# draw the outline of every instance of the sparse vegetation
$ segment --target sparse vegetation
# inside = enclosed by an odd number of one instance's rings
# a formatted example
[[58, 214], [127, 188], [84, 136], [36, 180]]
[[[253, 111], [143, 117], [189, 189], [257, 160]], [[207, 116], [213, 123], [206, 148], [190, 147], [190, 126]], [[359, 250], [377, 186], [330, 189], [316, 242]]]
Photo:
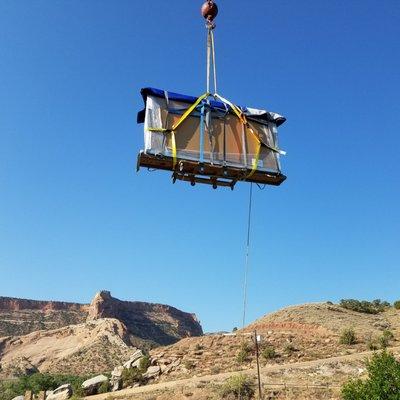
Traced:
[[289, 343], [285, 345], [284, 349], [285, 353], [289, 354], [289, 355], [299, 350], [291, 343]]
[[195, 365], [193, 361], [191, 360], [186, 360], [184, 363], [184, 367], [188, 370], [193, 370], [195, 367]]
[[383, 331], [382, 335], [379, 339], [380, 344], [382, 349], [386, 349], [394, 338], [394, 336], [392, 332], [388, 330], [384, 330], [386, 331]]
[[68, 400], [81, 400], [84, 399], [80, 396], [73, 394], [71, 398]]
[[347, 309], [358, 312], [372, 314], [376, 314], [385, 311], [391, 304], [386, 301], [382, 301], [379, 299], [373, 300], [372, 302], [368, 301], [361, 301], [353, 299], [342, 299], [340, 302], [340, 306]]
[[267, 345], [262, 349], [261, 354], [264, 359], [267, 360], [275, 359], [277, 356], [277, 354], [273, 346]]
[[139, 383], [139, 384], [143, 382], [143, 378], [142, 373], [138, 368], [125, 368], [122, 372], [122, 376], [123, 386], [124, 388], [132, 386], [137, 383]]
[[375, 351], [379, 349], [378, 340], [377, 342], [376, 338], [369, 337], [366, 342], [367, 348], [367, 349], [371, 351]]
[[146, 372], [151, 363], [150, 361], [150, 357], [147, 355], [140, 359], [139, 365], [139, 369], [141, 373], [142, 373]]
[[354, 345], [357, 341], [356, 335], [354, 329], [350, 328], [346, 328], [348, 329], [343, 330], [341, 335], [340, 338], [340, 344], [347, 345]]
[[400, 310], [400, 300], [398, 300], [394, 302], [393, 305], [395, 309]]
[[400, 391], [400, 363], [396, 360], [392, 354], [383, 351], [382, 353], [376, 354], [366, 363], [368, 374], [368, 379], [364, 381], [359, 379], [350, 381], [342, 387], [342, 396], [343, 400], [370, 400], [374, 399], [379, 400], [398, 400]]
[[99, 394], [108, 393], [110, 390], [110, 386], [108, 381], [106, 381], [102, 383], [99, 388], [98, 391]]
[[220, 394], [222, 399], [239, 399], [239, 395], [242, 400], [249, 400], [253, 398], [255, 393], [253, 384], [251, 380], [247, 376], [243, 375], [236, 375], [227, 379], [220, 389]]
[[253, 350], [253, 349], [249, 344], [245, 343], [243, 343], [240, 348], [238, 354], [237, 352], [236, 361], [240, 364], [242, 364], [250, 361]]
[[216, 375], [214, 374], [219, 374], [221, 372], [221, 368], [217, 366], [215, 366], [211, 367], [211, 371], [210, 369], [211, 374]]

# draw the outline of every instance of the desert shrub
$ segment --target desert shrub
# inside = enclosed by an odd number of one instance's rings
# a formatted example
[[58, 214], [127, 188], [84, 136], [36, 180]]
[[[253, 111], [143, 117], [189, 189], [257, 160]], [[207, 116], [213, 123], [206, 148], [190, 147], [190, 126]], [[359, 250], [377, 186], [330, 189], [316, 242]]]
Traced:
[[400, 300], [398, 300], [394, 302], [393, 305], [395, 309], [399, 310], [400, 308]]
[[102, 382], [98, 390], [99, 395], [100, 394], [107, 393], [110, 391], [110, 386], [108, 381], [104, 381], [106, 382]]
[[140, 359], [139, 365], [139, 369], [141, 373], [142, 373], [146, 372], [150, 365], [151, 365], [151, 361], [149, 356], [147, 355]]
[[232, 329], [232, 332], [236, 332], [238, 329], [239, 328], [235, 327]]
[[210, 370], [211, 374], [216, 375], [214, 374], [219, 374], [221, 372], [221, 368], [217, 366], [212, 366]]
[[243, 343], [240, 348], [239, 351], [236, 356], [236, 361], [240, 364], [242, 364], [250, 361], [253, 350], [253, 349], [249, 344]]
[[342, 387], [342, 396], [343, 400], [370, 400], [374, 399], [379, 400], [398, 400], [400, 391], [400, 364], [391, 353], [384, 352], [374, 354], [371, 359], [366, 362], [368, 377], [365, 381], [359, 379], [355, 380], [351, 380]]
[[244, 400], [249, 400], [253, 398], [255, 392], [253, 383], [249, 379], [246, 375], [236, 375], [227, 379], [220, 389], [221, 398], [226, 399], [238, 399], [239, 397]]
[[289, 355], [299, 350], [291, 343], [288, 343], [284, 348], [285, 353], [289, 354]]
[[204, 349], [204, 346], [200, 345], [202, 344], [197, 343], [195, 346], [195, 351], [200, 351]]
[[378, 343], [376, 339], [370, 338], [368, 338], [366, 342], [367, 348], [367, 349], [371, 351], [375, 351], [379, 349]]
[[193, 370], [195, 367], [195, 365], [193, 361], [191, 360], [186, 360], [184, 363], [184, 367], [189, 370]]
[[142, 374], [138, 368], [125, 368], [123, 369], [121, 379], [122, 377], [122, 383], [124, 388], [131, 386], [132, 386], [137, 383], [141, 383], [143, 382], [143, 378]]
[[380, 344], [382, 349], [384, 349], [388, 347], [390, 343], [394, 338], [394, 336], [392, 332], [388, 330], [384, 330], [386, 331], [383, 331], [382, 335], [379, 339]]
[[347, 345], [354, 345], [357, 341], [356, 335], [354, 329], [350, 328], [346, 328], [348, 329], [343, 330], [340, 337], [340, 344]]
[[340, 302], [340, 306], [347, 309], [363, 313], [376, 314], [385, 311], [389, 306], [390, 308], [390, 303], [383, 301], [379, 299], [373, 300], [372, 302], [366, 301], [361, 301], [353, 299], [342, 299]]
[[273, 346], [268, 345], [263, 348], [261, 353], [262, 357], [266, 360], [270, 360], [276, 358], [277, 356], [277, 354]]

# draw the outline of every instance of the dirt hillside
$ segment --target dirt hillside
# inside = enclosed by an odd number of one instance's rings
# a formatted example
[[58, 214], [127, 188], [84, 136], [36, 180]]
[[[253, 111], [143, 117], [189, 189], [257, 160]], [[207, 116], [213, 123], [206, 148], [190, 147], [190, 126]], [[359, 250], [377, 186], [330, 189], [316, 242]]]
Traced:
[[[260, 348], [262, 365], [286, 364], [357, 353], [369, 350], [372, 342], [379, 347], [379, 340], [384, 330], [390, 330], [395, 337], [390, 344], [395, 345], [400, 338], [400, 311], [391, 308], [384, 312], [377, 314], [366, 314], [345, 309], [337, 305], [325, 303], [317, 303], [289, 307], [267, 315], [254, 322], [244, 329], [230, 334], [207, 335], [197, 338], [185, 338], [175, 344], [154, 349], [150, 352], [169, 373], [162, 375], [162, 380], [173, 380], [191, 376], [214, 374], [224, 371], [235, 371], [255, 367], [255, 357], [253, 335], [254, 330], [263, 337]], [[340, 337], [343, 331], [350, 328], [355, 330], [356, 338], [356, 343], [352, 345], [340, 344]], [[169, 370], [168, 366], [180, 359], [180, 366]], [[243, 346], [246, 350], [243, 354]]]
[[119, 321], [115, 319], [102, 319], [98, 320], [47, 331], [39, 331], [17, 337], [6, 337], [0, 339], [0, 372], [7, 376], [18, 375], [18, 373], [39, 371], [44, 372], [77, 374], [78, 375], [108, 371], [128, 358], [133, 349], [129, 342], [129, 337], [126, 327]]

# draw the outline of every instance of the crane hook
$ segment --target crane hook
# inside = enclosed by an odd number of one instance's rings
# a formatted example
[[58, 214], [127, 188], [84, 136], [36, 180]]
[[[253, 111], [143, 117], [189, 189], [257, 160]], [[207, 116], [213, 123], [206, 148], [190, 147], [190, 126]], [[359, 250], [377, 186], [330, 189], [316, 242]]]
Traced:
[[214, 25], [213, 21], [216, 17], [218, 13], [218, 7], [216, 3], [212, 0], [208, 0], [206, 1], [205, 1], [201, 8], [201, 12], [204, 18], [206, 19], [207, 23], [207, 27], [211, 28], [211, 29], [215, 28], [215, 23]]

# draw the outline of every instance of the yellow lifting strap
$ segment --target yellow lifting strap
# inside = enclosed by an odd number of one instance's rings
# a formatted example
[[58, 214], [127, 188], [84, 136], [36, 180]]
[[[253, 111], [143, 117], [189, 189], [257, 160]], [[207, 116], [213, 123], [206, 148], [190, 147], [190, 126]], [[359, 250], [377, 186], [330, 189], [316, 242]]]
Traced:
[[175, 131], [173, 129], [171, 132], [171, 143], [172, 147], [173, 165], [173, 169], [175, 169], [177, 162], [177, 151], [175, 135]]
[[173, 156], [173, 168], [174, 170], [177, 162], [177, 152], [175, 136], [175, 131], [186, 119], [196, 108], [203, 100], [210, 96], [210, 93], [207, 92], [205, 93], [199, 97], [197, 99], [185, 112], [177, 122], [172, 126], [171, 135], [172, 152]]
[[147, 128], [148, 131], [153, 132], [171, 133], [171, 144], [172, 148], [173, 166], [174, 170], [177, 163], [177, 151], [175, 133], [176, 130], [186, 119], [196, 108], [201, 102], [201, 101], [210, 96], [210, 93], [207, 92], [200, 96], [185, 112], [177, 122], [173, 125], [171, 129], [165, 128]]
[[210, 96], [210, 93], [207, 92], [202, 95], [193, 103], [191, 107], [189, 107], [177, 122], [173, 125], [172, 130], [173, 131], [177, 129], [186, 119], [195, 109], [200, 103], [203, 100], [209, 96]]
[[243, 124], [247, 124], [247, 120], [245, 116], [239, 108], [234, 104], [228, 100], [224, 98], [218, 94], [213, 95], [224, 103], [228, 104]]
[[[251, 177], [255, 172], [257, 170], [259, 159], [261, 148], [261, 142], [259, 139], [258, 142], [256, 153], [254, 159], [253, 157], [252, 165], [252, 169], [248, 175], [247, 174], [246, 179]], [[247, 126], [248, 130], [249, 130], [256, 136], [257, 136], [254, 132], [251, 127]]]
[[250, 172], [245, 178], [245, 179], [249, 178], [254, 174], [257, 169], [260, 154], [261, 148], [261, 142], [258, 136], [251, 127], [247, 120], [246, 116], [243, 113], [237, 106], [228, 100], [217, 94], [215, 94], [215, 97], [219, 98], [221, 101], [229, 105], [233, 111], [244, 125], [246, 129], [250, 131], [255, 137], [257, 140], [258, 144], [255, 156], [252, 163], [252, 168]]

